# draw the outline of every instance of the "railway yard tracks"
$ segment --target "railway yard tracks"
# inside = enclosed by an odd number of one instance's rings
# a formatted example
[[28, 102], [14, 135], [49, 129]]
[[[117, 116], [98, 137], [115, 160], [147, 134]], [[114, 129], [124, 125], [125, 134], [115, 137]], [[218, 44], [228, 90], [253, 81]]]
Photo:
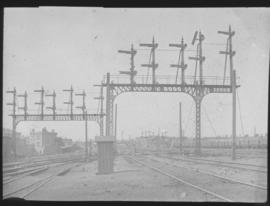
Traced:
[[[191, 197], [197, 198], [201, 201], [247, 202], [258, 202], [267, 199], [267, 166], [244, 163], [225, 161], [180, 155], [164, 153], [138, 153], [135, 155], [121, 155], [128, 163], [138, 165], [142, 168], [148, 168], [151, 176], [153, 171], [172, 180], [172, 184], [177, 186], [180, 191], [183, 191]], [[37, 191], [48, 183], [57, 179], [57, 176], [63, 176], [74, 168], [79, 166], [83, 163], [85, 159], [83, 154], [74, 154], [70, 155], [62, 155], [32, 159], [28, 161], [5, 164], [3, 166], [3, 182], [4, 190], [3, 199], [16, 198], [26, 198], [31, 194]], [[94, 161], [97, 158], [91, 157], [90, 162]], [[48, 186], [53, 186], [53, 183]]]
[[178, 161], [193, 162], [197, 164], [203, 164], [212, 165], [220, 167], [226, 167], [236, 169], [251, 171], [262, 173], [267, 173], [267, 167], [262, 165], [258, 165], [243, 163], [234, 162], [222, 161], [206, 159], [201, 158], [187, 157], [173, 157], [165, 154], [154, 154], [157, 156], [174, 160]]
[[[47, 183], [53, 180], [55, 177], [63, 175], [69, 171], [73, 168], [79, 166], [85, 160], [83, 154], [77, 154], [75, 155], [57, 155], [51, 158], [45, 158], [37, 159], [33, 161], [21, 162], [5, 164], [3, 166], [3, 185], [5, 189], [3, 193], [3, 199], [11, 198], [13, 197], [20, 198], [24, 198], [40, 188]], [[37, 177], [29, 181], [15, 186], [9, 185], [22, 181], [28, 177]], [[94, 159], [89, 160], [93, 161]]]
[[[166, 161], [165, 157], [160, 157], [155, 154], [154, 156], [148, 155], [129, 156], [125, 156], [125, 158], [148, 168], [161, 174], [169, 177], [176, 181], [202, 192], [207, 195], [206, 201], [246, 202], [252, 201], [251, 202], [259, 200], [264, 199], [266, 200], [267, 194], [267, 185], [255, 184], [244, 181], [242, 181], [228, 177], [215, 174], [209, 170], [195, 169], [191, 167], [183, 166], [168, 161], [168, 156]], [[228, 162], [221, 164], [221, 161], [208, 161], [200, 161], [204, 164], [220, 164], [220, 166], [227, 167], [229, 163]], [[249, 167], [256, 166], [247, 164], [240, 164], [239, 168], [244, 168], [243, 166], [247, 167], [246, 170], [249, 169], [250, 172], [259, 172], [254, 170]], [[261, 175], [266, 175], [266, 173], [257, 173]], [[202, 158], [196, 158], [196, 162], [197, 161]], [[258, 170], [262, 169], [261, 167], [257, 167]], [[236, 164], [230, 164], [236, 167]], [[181, 161], [179, 158], [177, 161]], [[195, 158], [191, 160], [194, 161]]]

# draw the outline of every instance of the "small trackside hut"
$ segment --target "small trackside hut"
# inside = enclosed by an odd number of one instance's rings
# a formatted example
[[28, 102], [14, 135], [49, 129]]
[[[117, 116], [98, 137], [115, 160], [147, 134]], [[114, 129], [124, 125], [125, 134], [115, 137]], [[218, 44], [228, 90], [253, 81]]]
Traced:
[[113, 136], [97, 136], [96, 135], [95, 140], [97, 144], [98, 156], [98, 170], [97, 174], [108, 174], [113, 173], [114, 159], [114, 147], [115, 137]]

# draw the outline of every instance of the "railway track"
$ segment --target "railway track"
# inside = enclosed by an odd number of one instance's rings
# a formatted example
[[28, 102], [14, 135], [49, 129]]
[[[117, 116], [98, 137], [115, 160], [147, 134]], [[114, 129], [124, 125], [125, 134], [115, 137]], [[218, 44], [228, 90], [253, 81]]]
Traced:
[[78, 166], [78, 163], [70, 163], [66, 166], [65, 164], [64, 168], [62, 168], [53, 174], [40, 179], [17, 189], [7, 193], [3, 194], [3, 199], [5, 199], [13, 197], [20, 198], [24, 198], [26, 197], [35, 191], [36, 191], [47, 183], [51, 181], [57, 176], [68, 171], [77, 166]]
[[257, 201], [262, 199], [266, 200], [267, 194], [267, 189], [262, 186], [246, 184], [243, 184], [243, 182], [238, 182], [231, 179], [215, 176], [201, 172], [198, 176], [198, 171], [192, 170], [189, 168], [182, 168], [166, 163], [150, 159], [145, 157], [145, 156], [140, 159], [129, 156], [124, 156], [133, 161], [171, 178], [186, 185], [202, 192], [209, 195], [213, 198], [224, 201], [229, 202], [248, 202]]
[[[63, 175], [70, 171], [73, 168], [79, 166], [84, 163], [80, 162], [78, 164], [78, 160], [71, 160], [73, 161], [69, 161], [61, 163], [61, 166], [59, 163], [58, 166], [61, 167], [52, 173], [54, 174], [50, 174], [44, 177], [33, 182], [18, 188], [16, 188], [16, 189], [3, 194], [3, 199], [12, 198], [16, 197], [17, 198], [25, 198], [45, 185], [54, 179], [55, 177]], [[91, 162], [97, 159], [96, 158], [94, 159], [90, 159], [90, 163]], [[25, 176], [29, 175], [30, 174], [25, 174]], [[55, 169], [56, 167], [54, 166], [53, 168]]]
[[70, 155], [72, 156], [67, 156], [59, 158], [54, 158], [46, 161], [42, 160], [33, 162], [22, 162], [14, 164], [9, 165], [4, 168], [3, 169], [3, 185], [5, 185], [12, 182], [20, 179], [24, 177], [29, 175], [33, 175], [47, 170], [52, 167], [57, 167], [70, 162], [78, 161], [82, 160], [83, 156], [82, 155], [76, 156], [78, 155], [74, 156]]
[[165, 161], [159, 160], [150, 158], [148, 159], [152, 159], [154, 161], [158, 161], [162, 163], [169, 164], [176, 167], [185, 169], [192, 170], [198, 173], [206, 174], [212, 176], [222, 179], [237, 183], [260, 189], [267, 190], [267, 186], [265, 185], [260, 185], [247, 182], [238, 180], [224, 176], [216, 174], [208, 170], [199, 169], [197, 168], [193, 168], [185, 166], [181, 166], [173, 163], [169, 163]]
[[221, 164], [225, 164], [238, 165], [251, 167], [258, 168], [262, 168], [266, 169], [267, 167], [263, 165], [261, 165], [250, 164], [244, 163], [233, 162], [223, 161], [213, 160], [198, 158], [190, 157], [189, 159], [197, 160], [200, 161], [213, 162]]
[[[267, 151], [253, 151], [252, 149], [250, 150], [242, 150], [238, 149], [236, 152], [236, 157], [239, 158], [266, 158], [267, 156]], [[207, 148], [202, 148], [202, 153], [207, 156], [231, 156], [231, 149], [225, 149], [219, 148], [215, 149], [211, 148], [205, 149]], [[166, 151], [163, 153], [174, 154], [179, 154], [179, 150], [173, 149], [173, 151], [171, 150]], [[192, 154], [194, 153], [194, 149], [188, 148], [186, 148], [184, 149], [186, 153]], [[156, 151], [156, 153], [161, 153], [161, 151]], [[153, 150], [152, 152], [154, 152]]]
[[222, 167], [232, 168], [235, 169], [251, 171], [256, 172], [265, 173], [266, 175], [267, 171], [267, 167], [262, 166], [258, 165], [248, 164], [244, 163], [228, 162], [213, 160], [199, 158], [187, 157], [172, 157], [168, 155], [153, 154], [160, 157], [161, 157], [179, 161], [194, 162], [198, 164], [205, 164], [217, 166]]
[[22, 179], [22, 178], [30, 175], [34, 175], [40, 173], [41, 173], [49, 169], [49, 168], [61, 166], [66, 163], [64, 161], [63, 163], [49, 164], [48, 164], [44, 166], [39, 168], [31, 169], [24, 171], [20, 171], [19, 173], [21, 174], [17, 174], [14, 176], [4, 176], [3, 181], [3, 185], [5, 185], [18, 180]]
[[42, 165], [44, 163], [56, 161], [60, 161], [71, 157], [79, 157], [83, 155], [83, 154], [59, 154], [57, 155], [43, 156], [28, 158], [30, 159], [25, 159], [24, 161], [16, 162], [4, 163], [3, 166], [3, 171], [9, 170], [13, 168], [20, 167], [23, 165], [36, 165], [40, 164]]

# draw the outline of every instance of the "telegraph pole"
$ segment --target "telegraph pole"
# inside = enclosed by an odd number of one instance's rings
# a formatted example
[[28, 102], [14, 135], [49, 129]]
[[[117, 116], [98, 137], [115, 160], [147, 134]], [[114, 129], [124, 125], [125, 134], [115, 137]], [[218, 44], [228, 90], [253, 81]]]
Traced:
[[16, 123], [15, 119], [16, 111], [16, 90], [15, 86], [13, 90], [6, 91], [6, 93], [14, 94], [13, 95], [13, 101], [12, 103], [8, 103], [6, 104], [13, 107], [12, 117], [13, 119], [12, 126], [12, 131], [13, 145], [13, 149], [15, 161], [17, 157], [16, 146]]
[[183, 140], [182, 125], [182, 118], [181, 105], [181, 101], [179, 104], [179, 132], [180, 142], [179, 140], [180, 144], [180, 154], [183, 154], [183, 147], [182, 149]]
[[85, 158], [87, 161], [88, 157], [88, 133], [87, 122], [87, 118], [86, 114], [87, 115], [85, 103], [85, 98], [86, 94], [84, 90], [82, 93], [78, 93], [74, 95], [77, 96], [82, 96], [83, 100], [82, 98], [83, 103], [82, 101], [82, 106], [78, 106], [75, 108], [78, 108], [82, 110], [83, 117], [85, 120]]
[[[156, 44], [153, 36], [152, 43], [150, 44], [145, 44], [147, 43], [140, 44], [140, 46], [149, 47], [151, 48], [151, 51], [150, 56], [152, 53], [152, 63], [150, 64], [141, 64], [142, 67], [152, 67], [152, 84], [154, 85], [156, 84], [155, 75], [155, 70], [156, 70], [158, 66], [159, 65], [155, 63], [155, 50], [158, 46], [157, 42]], [[154, 90], [154, 87], [153, 88]]]
[[[88, 129], [87, 118], [85, 118], [85, 150], [86, 162], [88, 158], [88, 152], [89, 154], [88, 147]], [[87, 111], [85, 111], [85, 115], [87, 115]]]
[[233, 70], [232, 77], [232, 100], [233, 104], [232, 107], [233, 105], [232, 114], [232, 160], [235, 160], [236, 158], [236, 72], [237, 71]]
[[24, 99], [24, 106], [22, 107], [17, 108], [20, 109], [24, 110], [24, 118], [26, 121], [27, 113], [27, 108], [28, 110], [27, 103], [27, 93], [25, 90], [25, 93], [21, 95], [16, 95], [19, 97], [23, 97]]
[[[231, 26], [229, 26], [229, 31], [218, 31], [219, 34], [227, 35], [228, 36], [227, 40], [227, 44], [229, 48], [228, 49], [229, 51], [225, 50], [227, 51], [222, 51], [218, 52], [221, 54], [225, 54], [225, 58], [227, 58], [227, 55], [229, 55], [230, 65], [230, 85], [232, 85], [233, 79], [233, 56], [235, 55], [235, 51], [233, 51], [232, 46], [232, 37], [236, 34], [234, 33], [236, 32], [231, 30]], [[225, 77], [225, 70], [224, 72], [224, 79]]]
[[[235, 55], [235, 51], [233, 51], [232, 46], [232, 37], [236, 34], [234, 33], [236, 32], [231, 30], [231, 26], [229, 24], [229, 31], [218, 31], [219, 34], [227, 35], [228, 36], [227, 41], [227, 45], [229, 46], [228, 50], [219, 52], [220, 54], [224, 54], [226, 55], [225, 58], [229, 55], [230, 67], [230, 82], [232, 94], [232, 159], [235, 160], [236, 158], [236, 83], [236, 72], [233, 67], [233, 56]], [[224, 80], [225, 78], [225, 70], [224, 72]]]
[[43, 121], [44, 115], [44, 92], [45, 92], [43, 87], [42, 85], [41, 90], [34, 90], [34, 92], [40, 92], [41, 94], [41, 98], [40, 102], [36, 102], [35, 104], [41, 105], [41, 118]]
[[181, 84], [185, 84], [185, 74], [184, 74], [186, 67], [187, 69], [187, 64], [184, 63], [184, 51], [187, 46], [188, 45], [184, 43], [183, 37], [182, 36], [181, 44], [169, 44], [170, 47], [175, 47], [180, 48], [180, 54], [178, 55], [181, 55], [181, 60], [181, 64], [179, 64], [180, 62], [179, 62], [176, 64], [172, 64], [169, 66], [177, 68], [177, 72], [176, 77], [175, 84], [177, 84], [177, 80], [178, 76], [179, 68], [181, 68]]
[[48, 94], [44, 96], [51, 97], [53, 98], [52, 107], [46, 107], [47, 109], [51, 109], [53, 112], [53, 120], [55, 120], [56, 110], [56, 94], [54, 90], [52, 94]]
[[70, 92], [70, 101], [68, 102], [64, 102], [64, 104], [66, 104], [70, 105], [70, 116], [72, 121], [73, 117], [73, 103], [74, 105], [73, 98], [73, 91], [74, 91], [72, 87], [72, 85], [70, 89], [65, 89], [62, 91], [69, 92]]

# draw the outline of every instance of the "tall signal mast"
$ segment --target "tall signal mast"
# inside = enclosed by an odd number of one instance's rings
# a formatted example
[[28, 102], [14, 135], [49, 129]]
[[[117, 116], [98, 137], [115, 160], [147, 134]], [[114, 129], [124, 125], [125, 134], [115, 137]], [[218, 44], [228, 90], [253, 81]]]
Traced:
[[138, 72], [134, 70], [135, 68], [134, 62], [134, 58], [137, 52], [138, 51], [134, 50], [133, 45], [132, 43], [131, 48], [131, 50], [130, 51], [126, 50], [118, 50], [119, 53], [129, 54], [130, 56], [130, 71], [120, 71], [120, 74], [125, 74], [130, 76], [130, 81], [131, 85], [135, 84], [134, 77], [135, 77], [137, 73]]
[[[178, 76], [179, 68], [181, 68], [181, 84], [185, 84], [185, 74], [184, 74], [186, 67], [187, 69], [187, 64], [184, 63], [184, 51], [187, 46], [188, 45], [184, 43], [183, 37], [182, 36], [181, 43], [182, 44], [169, 44], [170, 47], [175, 47], [180, 48], [179, 59], [177, 64], [172, 64], [169, 66], [177, 68], [177, 70], [175, 84], [177, 84], [177, 80]], [[181, 65], [180, 62], [180, 56], [181, 58]]]
[[152, 84], [155, 85], [156, 83], [155, 72], [158, 66], [159, 65], [155, 63], [155, 51], [158, 46], [158, 45], [159, 44], [155, 43], [155, 40], [153, 36], [152, 42], [151, 44], [147, 43], [140, 44], [140, 46], [146, 47], [150, 47], [151, 49], [150, 55], [152, 58], [152, 63], [148, 64], [141, 64], [142, 67], [151, 67], [152, 69]]

